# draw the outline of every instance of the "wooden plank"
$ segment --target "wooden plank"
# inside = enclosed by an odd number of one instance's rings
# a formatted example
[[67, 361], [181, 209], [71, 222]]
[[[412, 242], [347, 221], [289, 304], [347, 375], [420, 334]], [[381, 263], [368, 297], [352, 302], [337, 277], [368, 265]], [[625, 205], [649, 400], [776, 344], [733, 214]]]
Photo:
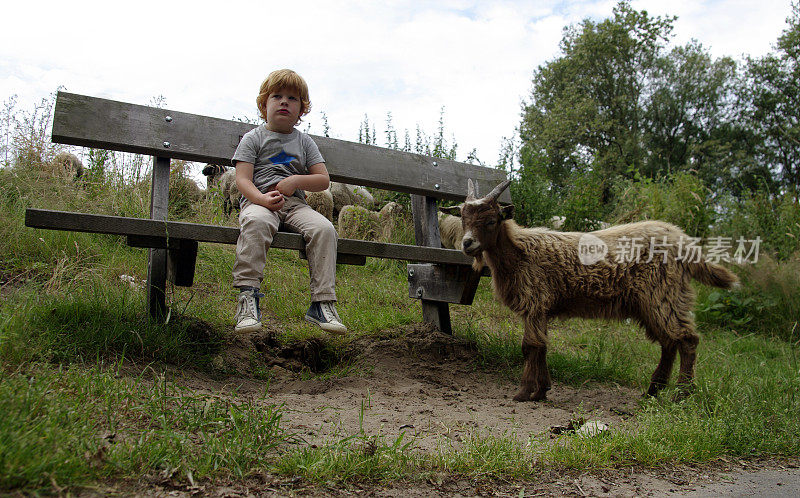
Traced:
[[[59, 92], [55, 107], [52, 138], [53, 142], [203, 162], [228, 165], [241, 137], [255, 126], [250, 124], [63, 92]], [[480, 192], [488, 192], [506, 178], [505, 172], [501, 170], [319, 136], [312, 136], [325, 158], [331, 179], [348, 183], [451, 200], [463, 200], [466, 194], [467, 179], [471, 177], [477, 184]], [[506, 190], [499, 199], [504, 203], [511, 203], [510, 193]]]
[[[411, 195], [412, 211], [415, 230], [415, 241], [418, 246], [441, 247], [437, 213], [437, 203], [435, 198], [425, 196]], [[440, 300], [430, 300], [423, 294], [414, 296], [410, 288], [410, 294], [414, 297], [420, 298], [421, 302], [424, 322], [432, 324], [443, 333], [452, 334], [449, 307], [447, 303]]]
[[[26, 210], [25, 225], [34, 228], [53, 229], [94, 233], [133, 236], [136, 241], [156, 240], [147, 237], [168, 240], [184, 239], [215, 243], [236, 244], [239, 234], [239, 228], [170, 221], [159, 221], [147, 219], [38, 209], [30, 208]], [[338, 250], [339, 254], [346, 254], [414, 262], [429, 262], [462, 265], [471, 265], [472, 259], [457, 250], [366, 241], [351, 239], [338, 239]], [[272, 248], [302, 250], [305, 246], [302, 236], [294, 233], [278, 232], [274, 236]], [[165, 242], [160, 242], [158, 247], [166, 247]]]
[[[169, 263], [167, 249], [151, 248], [148, 255], [147, 298], [150, 316], [159, 321], [166, 317], [166, 283], [168, 276], [168, 267]], [[151, 219], [162, 222], [166, 221], [168, 212], [169, 188], [169, 177], [170, 159], [166, 157], [153, 157], [150, 215]]]
[[409, 297], [423, 300], [457, 304], [470, 305], [473, 301], [481, 275], [480, 271], [476, 273], [471, 267], [448, 265], [424, 264], [408, 264]]
[[432, 247], [441, 247], [441, 236], [439, 232], [437, 204], [436, 199], [423, 196], [411, 195], [412, 214], [414, 222], [415, 236], [416, 244]]
[[176, 286], [191, 287], [193, 283], [198, 246], [198, 242], [184, 239], [179, 247], [167, 250], [167, 279]]

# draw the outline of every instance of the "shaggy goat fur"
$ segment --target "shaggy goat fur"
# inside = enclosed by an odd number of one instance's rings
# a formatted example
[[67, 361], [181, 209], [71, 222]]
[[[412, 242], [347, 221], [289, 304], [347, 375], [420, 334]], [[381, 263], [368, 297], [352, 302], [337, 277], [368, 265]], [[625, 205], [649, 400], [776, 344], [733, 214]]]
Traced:
[[[668, 383], [676, 353], [680, 353], [679, 386], [687, 390], [692, 384], [698, 338], [693, 318], [695, 295], [690, 282], [693, 278], [708, 285], [729, 289], [737, 283], [737, 277], [727, 269], [702, 258], [687, 258], [678, 251], [688, 239], [679, 228], [665, 222], [649, 221], [617, 226], [587, 234], [572, 232], [560, 232], [539, 228], [522, 228], [511, 219], [513, 205], [501, 207], [496, 200], [510, 182], [501, 183], [486, 197], [477, 200], [474, 188], [470, 180], [466, 202], [450, 211], [460, 210], [464, 229], [463, 252], [474, 257], [476, 270], [486, 264], [491, 271], [494, 292], [497, 298], [522, 318], [524, 323], [522, 350], [525, 361], [520, 390], [513, 399], [520, 401], [544, 400], [551, 384], [546, 362], [548, 320], [555, 317], [573, 317], [618, 319], [633, 318], [643, 326], [647, 337], [661, 346], [661, 359], [652, 377], [647, 394], [654, 395]], [[589, 241], [608, 250], [590, 262], [583, 258], [579, 249]], [[641, 241], [641, 250], [636, 257], [626, 258], [625, 241]]]

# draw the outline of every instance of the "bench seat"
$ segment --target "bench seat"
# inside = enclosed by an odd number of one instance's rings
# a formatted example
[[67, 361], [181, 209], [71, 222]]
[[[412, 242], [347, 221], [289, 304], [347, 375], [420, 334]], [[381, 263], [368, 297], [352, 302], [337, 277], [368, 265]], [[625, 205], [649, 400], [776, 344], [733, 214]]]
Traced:
[[[52, 140], [57, 143], [153, 156], [150, 215], [148, 219], [48, 210], [41, 206], [26, 210], [26, 226], [34, 228], [76, 231], [127, 236], [128, 246], [149, 248], [147, 285], [149, 312], [155, 319], [162, 319], [166, 315], [165, 292], [167, 280], [181, 286], [192, 286], [199, 242], [237, 244], [239, 228], [167, 220], [169, 197], [169, 171], [172, 160], [198, 161], [213, 164], [228, 164], [242, 136], [253, 128], [252, 124], [81, 95], [58, 92], [54, 113]], [[320, 136], [312, 136], [324, 157], [331, 180], [410, 194], [416, 245], [410, 245], [343, 239], [338, 242], [337, 263], [363, 265], [368, 257], [408, 261], [409, 297], [421, 300], [424, 320], [444, 332], [451, 332], [448, 303], [471, 304], [481, 276], [489, 271], [476, 272], [471, 268], [472, 259], [455, 250], [441, 248], [437, 217], [437, 203], [442, 200], [464, 201], [467, 179], [472, 179], [481, 191], [488, 191], [507, 177], [502, 170]], [[271, 247], [296, 250], [304, 257], [305, 245], [301, 235], [278, 231]], [[506, 190], [499, 199], [501, 203], [510, 203], [510, 194]]]
[[[139, 247], [170, 248], [169, 240], [192, 240], [196, 241], [229, 244], [236, 244], [240, 232], [239, 228], [212, 225], [82, 213], [30, 208], [26, 210], [25, 225], [32, 228], [51, 229], [129, 236], [129, 245]], [[340, 238], [338, 242], [338, 254], [344, 264], [364, 264], [364, 257], [370, 257], [417, 262], [471, 266], [471, 259], [458, 250]], [[300, 234], [286, 232], [277, 232], [271, 247], [282, 249], [304, 250], [305, 244]]]

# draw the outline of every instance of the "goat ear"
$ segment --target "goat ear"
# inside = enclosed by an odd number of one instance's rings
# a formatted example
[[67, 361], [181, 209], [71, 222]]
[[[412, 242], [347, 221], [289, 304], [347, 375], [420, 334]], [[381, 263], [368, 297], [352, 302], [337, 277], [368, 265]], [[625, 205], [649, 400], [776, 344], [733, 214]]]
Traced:
[[514, 210], [514, 206], [515, 205], [511, 204], [510, 205], [502, 206], [500, 209], [500, 216], [501, 220], [507, 220], [513, 218]]
[[460, 216], [461, 214], [461, 205], [456, 206], [444, 207], [439, 207], [439, 211], [443, 213], [455, 216]]
[[471, 178], [468, 178], [467, 194], [466, 198], [468, 201], [477, 199], [477, 191], [475, 186]]

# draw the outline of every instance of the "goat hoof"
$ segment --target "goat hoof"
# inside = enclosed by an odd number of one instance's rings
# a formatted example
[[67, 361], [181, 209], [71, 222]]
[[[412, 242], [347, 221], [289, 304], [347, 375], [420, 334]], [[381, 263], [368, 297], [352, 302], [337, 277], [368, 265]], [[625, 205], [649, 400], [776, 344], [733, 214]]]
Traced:
[[514, 401], [519, 402], [524, 402], [531, 401], [530, 395], [530, 391], [525, 390], [521, 390], [523, 391], [518, 392], [513, 398]]
[[545, 401], [547, 396], [547, 390], [545, 389], [546, 390], [541, 390], [534, 394], [533, 398], [531, 399], [534, 401]]
[[646, 393], [643, 394], [643, 397], [656, 397], [661, 389], [662, 389], [666, 386], [663, 384], [651, 383]]
[[676, 393], [673, 397], [673, 402], [682, 402], [692, 394], [695, 392], [695, 387], [692, 383], [688, 385], [684, 384], [683, 385], [679, 385]]

